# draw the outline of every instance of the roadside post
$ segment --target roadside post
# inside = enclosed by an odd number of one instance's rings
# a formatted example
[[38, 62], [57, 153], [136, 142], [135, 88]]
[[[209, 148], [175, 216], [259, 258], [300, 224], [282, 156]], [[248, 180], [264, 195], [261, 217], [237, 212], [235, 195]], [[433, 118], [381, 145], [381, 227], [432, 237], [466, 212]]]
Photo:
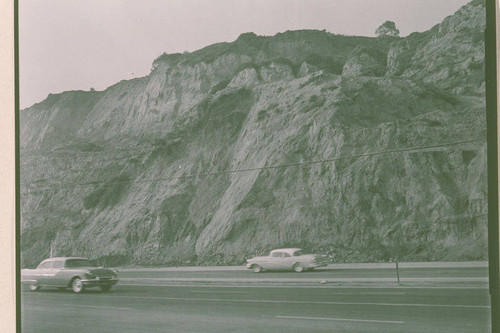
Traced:
[[399, 270], [399, 265], [397, 260], [395, 261], [396, 265], [397, 281], [398, 285], [400, 283]]

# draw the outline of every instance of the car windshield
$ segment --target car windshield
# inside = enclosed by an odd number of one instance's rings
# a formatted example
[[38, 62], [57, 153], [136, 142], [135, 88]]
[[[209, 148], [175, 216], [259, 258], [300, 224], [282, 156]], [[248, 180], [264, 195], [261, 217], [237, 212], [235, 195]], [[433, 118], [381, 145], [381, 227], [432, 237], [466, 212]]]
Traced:
[[89, 267], [96, 267], [96, 266], [92, 261], [85, 259], [69, 259], [67, 260], [66, 261], [66, 268], [70, 268]]

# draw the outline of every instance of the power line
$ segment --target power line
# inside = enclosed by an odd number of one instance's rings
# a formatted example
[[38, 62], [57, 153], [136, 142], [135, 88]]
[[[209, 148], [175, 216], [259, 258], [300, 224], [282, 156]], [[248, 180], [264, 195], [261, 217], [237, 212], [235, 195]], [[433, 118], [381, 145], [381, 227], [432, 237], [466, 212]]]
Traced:
[[[328, 162], [332, 162], [345, 159], [368, 157], [392, 153], [409, 152], [432, 149], [449, 147], [482, 141], [482, 142], [486, 141], [483, 138], [463, 141], [417, 147], [396, 149], [369, 153], [365, 153], [353, 155], [336, 157], [335, 158], [291, 163], [269, 166], [241, 169], [227, 170], [209, 173], [201, 173], [178, 176], [163, 177], [144, 180], [135, 180], [134, 183], [144, 183], [178, 179], [184, 179], [218, 175], [234, 173], [257, 171], [283, 168], [310, 165]], [[32, 190], [23, 191], [22, 194], [40, 192], [48, 190], [53, 190], [65, 188], [72, 188], [92, 186], [99, 184], [99, 182], [87, 182], [89, 183], [72, 184], [66, 187], [53, 187], [39, 188]], [[106, 184], [104, 185], [107, 186], [131, 183], [133, 181], [119, 181]]]
[[[50, 156], [44, 155], [43, 157], [52, 161], [59, 161], [81, 159], [80, 163], [104, 163], [122, 160], [136, 156], [134, 155], [112, 158], [95, 161], [95, 156], [92, 154], [97, 154], [106, 155], [110, 153], [110, 151], [102, 150], [92, 152], [88, 151], [82, 151], [88, 156], [81, 156], [81, 153], [76, 156]], [[399, 127], [408, 127], [425, 119], [421, 118], [431, 114], [443, 112], [441, 110], [435, 110], [420, 114], [419, 114], [409, 118], [382, 123], [385, 125], [395, 124]], [[376, 126], [377, 127], [361, 127], [357, 128], [351, 127], [345, 127], [342, 129], [348, 132], [343, 134], [352, 134], [368, 131], [384, 130], [384, 128]], [[143, 156], [148, 153], [151, 153], [159, 147], [150, 142], [150, 147], [151, 149], [143, 151]], [[454, 111], [453, 114], [468, 113], [469, 109]], [[21, 164], [29, 164], [29, 161], [23, 160], [23, 156], [21, 156]], [[131, 150], [126, 147], [120, 147], [122, 152]], [[21, 155], [27, 155], [30, 154], [22, 151], [27, 149], [21, 149]], [[48, 150], [44, 153], [49, 154], [54, 152], [54, 150]], [[455, 126], [447, 126], [448, 131], [449, 129]], [[459, 124], [453, 124], [456, 125], [465, 125], [461, 123]]]

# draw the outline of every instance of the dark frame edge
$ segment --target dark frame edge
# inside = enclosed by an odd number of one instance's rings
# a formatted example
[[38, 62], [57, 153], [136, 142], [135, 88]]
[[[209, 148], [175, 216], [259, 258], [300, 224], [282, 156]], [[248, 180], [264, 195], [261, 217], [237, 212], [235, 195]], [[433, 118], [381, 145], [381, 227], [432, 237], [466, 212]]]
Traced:
[[19, 0], [13, 0], [14, 12], [14, 91], [15, 89], [14, 102], [15, 107], [14, 114], [15, 152], [15, 218], [15, 264], [16, 270], [15, 274], [16, 280], [15, 288], [16, 298], [16, 332], [21, 332], [21, 293], [20, 270], [21, 266], [20, 255], [20, 176], [19, 172], [20, 160], [20, 141], [19, 114], [20, 108], [19, 85]]
[[498, 135], [497, 112], [497, 71], [496, 48], [496, 0], [486, 0], [486, 19], [485, 42], [485, 69], [486, 91], [486, 110], [487, 132], [488, 194], [488, 247], [489, 269], [489, 288], [491, 303], [491, 332], [500, 332], [499, 303], [499, 251], [498, 204]]

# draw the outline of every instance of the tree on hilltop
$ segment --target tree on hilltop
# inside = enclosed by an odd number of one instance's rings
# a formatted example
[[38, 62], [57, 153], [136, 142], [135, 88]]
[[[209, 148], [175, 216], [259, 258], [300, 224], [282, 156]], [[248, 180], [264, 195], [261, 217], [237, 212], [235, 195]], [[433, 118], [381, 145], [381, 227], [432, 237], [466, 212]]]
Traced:
[[379, 37], [387, 36], [394, 37], [399, 37], [400, 32], [396, 27], [395, 23], [392, 21], [387, 21], [377, 28], [375, 32], [378, 38]]

